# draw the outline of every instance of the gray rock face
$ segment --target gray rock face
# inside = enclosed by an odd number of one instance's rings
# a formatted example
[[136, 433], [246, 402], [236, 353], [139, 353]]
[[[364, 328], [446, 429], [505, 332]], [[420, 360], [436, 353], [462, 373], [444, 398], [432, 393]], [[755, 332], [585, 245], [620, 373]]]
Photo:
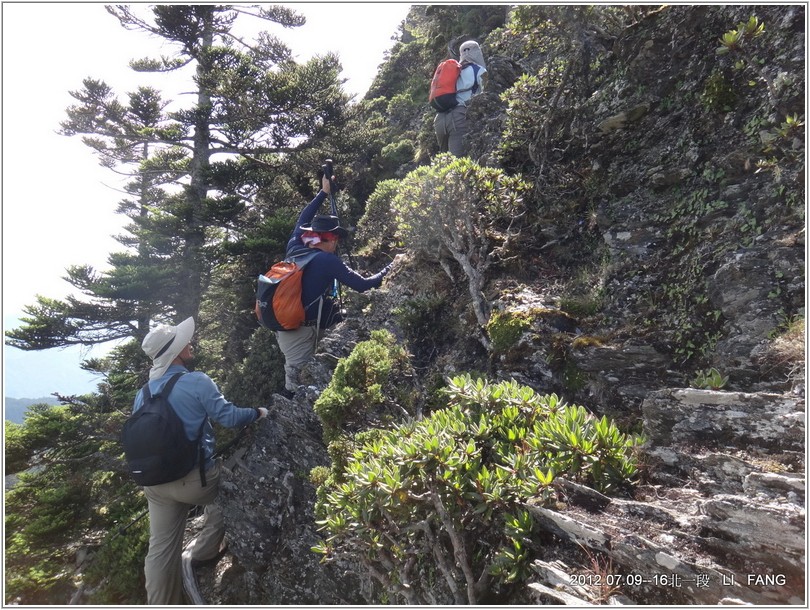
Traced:
[[276, 395], [271, 415], [256, 424], [252, 434], [227, 461], [229, 472], [221, 489], [220, 502], [226, 515], [226, 539], [229, 545], [229, 556], [213, 571], [199, 575], [200, 586], [207, 603], [261, 605], [363, 604], [369, 588], [355, 567], [320, 563], [320, 557], [310, 549], [319, 541], [314, 514], [315, 489], [308, 479], [311, 468], [330, 463], [321, 438], [320, 425], [305, 395], [293, 402]]
[[725, 371], [737, 382], [756, 382], [760, 376], [756, 359], [757, 348], [766, 341], [770, 333], [783, 322], [786, 310], [784, 296], [796, 293], [797, 283], [801, 283], [804, 276], [804, 264], [801, 252], [796, 248], [775, 247], [769, 244], [735, 251], [708, 281], [708, 293], [714, 305], [720, 309], [727, 320], [728, 332], [718, 343], [715, 351], [714, 365]]
[[[562, 570], [568, 581], [536, 565], [541, 582], [532, 592], [546, 603], [568, 603], [571, 595], [583, 602], [608, 601], [600, 598], [608, 589], [611, 598], [621, 593], [623, 598], [612, 603], [709, 604], [804, 604], [805, 542], [804, 454], [796, 453], [805, 432], [802, 403], [778, 395], [729, 393], [689, 390], [659, 391], [644, 402], [644, 420], [648, 441], [645, 453], [652, 485], [641, 487], [636, 495], [644, 500], [611, 499], [598, 510], [570, 496], [564, 511], [532, 506], [531, 511], [544, 529], [610, 560], [611, 572], [580, 572], [573, 555]], [[794, 455], [796, 473], [767, 471], [774, 467], [785, 468], [785, 455]]]
[[666, 384], [670, 375], [671, 359], [650, 345], [641, 344], [635, 341], [629, 341], [622, 344], [615, 343], [603, 346], [575, 347], [571, 350], [570, 357], [579, 369], [612, 389], [612, 393], [623, 397], [625, 403], [635, 405], [653, 389]]
[[697, 443], [707, 447], [740, 446], [771, 451], [775, 449], [801, 452], [804, 447], [804, 403], [798, 399], [774, 394], [752, 394], [689, 389], [677, 389], [655, 392], [643, 404], [644, 430], [653, 446], [687, 445]]

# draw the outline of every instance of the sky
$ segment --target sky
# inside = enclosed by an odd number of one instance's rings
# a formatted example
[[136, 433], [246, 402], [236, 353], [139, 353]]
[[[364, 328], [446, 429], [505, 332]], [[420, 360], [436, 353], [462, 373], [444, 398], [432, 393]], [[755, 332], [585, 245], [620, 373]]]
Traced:
[[[103, 270], [108, 254], [123, 248], [112, 236], [120, 233], [127, 219], [114, 211], [123, 196], [120, 177], [99, 166], [95, 156], [79, 139], [56, 134], [67, 107], [76, 103], [68, 92], [82, 89], [82, 79], [92, 77], [106, 82], [121, 95], [141, 85], [151, 85], [165, 92], [180, 84], [165, 76], [137, 74], [127, 67], [130, 59], [169, 53], [157, 38], [122, 28], [100, 3], [56, 2], [52, 3], [2, 2], [2, 301], [4, 330], [15, 326], [24, 305], [34, 304], [36, 294], [60, 299], [76, 291], [62, 278], [70, 265], [90, 264]], [[267, 22], [268, 30], [283, 39], [300, 62], [329, 51], [339, 54], [343, 68], [344, 88], [361, 98], [369, 86], [411, 4], [407, 3], [339, 2], [316, 3], [284, 3], [307, 16], [307, 25], [288, 30]], [[79, 369], [79, 362], [88, 356], [87, 349], [73, 348], [29, 353], [3, 346], [4, 396], [38, 398], [56, 391], [66, 394], [94, 391], [99, 379]], [[69, 368], [75, 361], [75, 375], [48, 376], [66, 362]], [[90, 355], [99, 355], [97, 347]]]

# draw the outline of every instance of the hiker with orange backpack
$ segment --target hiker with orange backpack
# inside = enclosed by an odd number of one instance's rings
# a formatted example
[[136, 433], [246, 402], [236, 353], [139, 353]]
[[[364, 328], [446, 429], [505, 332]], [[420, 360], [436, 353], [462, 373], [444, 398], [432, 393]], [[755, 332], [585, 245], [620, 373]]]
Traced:
[[[286, 260], [292, 260], [308, 255], [301, 279], [301, 298], [304, 308], [304, 320], [298, 328], [276, 331], [277, 342], [285, 358], [285, 389], [281, 394], [289, 398], [297, 391], [299, 370], [315, 353], [317, 342], [323, 331], [342, 320], [338, 295], [336, 290], [338, 283], [360, 292], [380, 287], [383, 279], [391, 270], [401, 254], [378, 273], [367, 278], [348, 267], [337, 254], [338, 244], [348, 236], [348, 230], [340, 225], [334, 202], [334, 178], [331, 174], [331, 162], [321, 178], [322, 189], [301, 212], [287, 245]], [[328, 196], [332, 199], [332, 214], [325, 215], [316, 214]]]
[[459, 51], [460, 60], [448, 59], [439, 64], [434, 74], [429, 97], [430, 104], [437, 112], [434, 122], [434, 127], [439, 147], [439, 152], [449, 152], [456, 156], [463, 156], [466, 152], [465, 138], [468, 132], [467, 117], [467, 105], [472, 97], [482, 92], [486, 81], [485, 76], [487, 72], [482, 52], [477, 42], [470, 40], [461, 44]]

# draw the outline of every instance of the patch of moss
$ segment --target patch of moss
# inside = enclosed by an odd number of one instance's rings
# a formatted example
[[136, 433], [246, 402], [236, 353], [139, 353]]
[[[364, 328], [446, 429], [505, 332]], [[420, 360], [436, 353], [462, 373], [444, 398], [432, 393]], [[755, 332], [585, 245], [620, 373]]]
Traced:
[[560, 308], [566, 312], [581, 317], [587, 317], [595, 314], [602, 308], [602, 297], [601, 293], [587, 295], [581, 294], [572, 295], [560, 298]]
[[529, 313], [505, 311], [506, 312], [496, 312], [492, 314], [486, 328], [489, 337], [491, 341], [493, 351], [498, 352], [503, 352], [509, 349], [515, 345], [523, 334], [531, 327], [532, 314]]

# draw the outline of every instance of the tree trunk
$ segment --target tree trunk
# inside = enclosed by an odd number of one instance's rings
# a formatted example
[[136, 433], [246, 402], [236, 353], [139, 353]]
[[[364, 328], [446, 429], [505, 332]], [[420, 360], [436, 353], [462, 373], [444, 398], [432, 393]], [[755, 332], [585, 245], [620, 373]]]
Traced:
[[[193, 145], [193, 155], [190, 167], [190, 184], [187, 190], [188, 209], [186, 247], [184, 254], [184, 266], [186, 274], [183, 280], [183, 288], [180, 301], [177, 305], [178, 320], [198, 316], [202, 297], [205, 260], [203, 249], [205, 241], [205, 232], [202, 220], [203, 209], [209, 188], [207, 175], [210, 163], [210, 134], [211, 98], [203, 83], [198, 92]], [[205, 20], [197, 69], [197, 83], [208, 82], [208, 75], [212, 69], [210, 57], [208, 51], [213, 43], [213, 11], [208, 11]]]

